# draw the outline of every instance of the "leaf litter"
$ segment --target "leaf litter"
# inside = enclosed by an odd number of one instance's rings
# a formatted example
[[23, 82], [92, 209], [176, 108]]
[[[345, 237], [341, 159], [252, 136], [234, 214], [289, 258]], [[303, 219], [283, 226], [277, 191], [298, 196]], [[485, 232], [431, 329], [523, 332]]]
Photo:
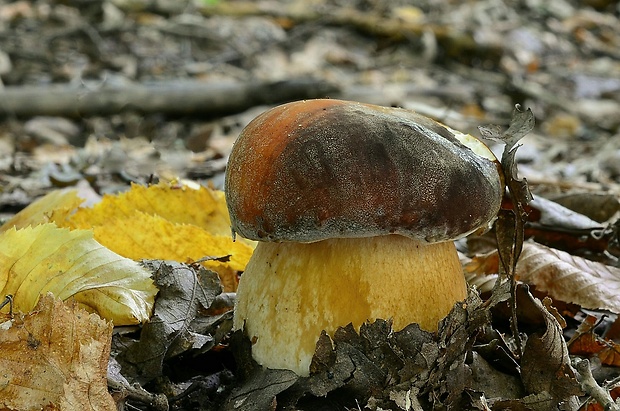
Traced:
[[[586, 1], [578, 7], [573, 1], [544, 4], [539, 1], [527, 1], [519, 19], [513, 19], [516, 12], [501, 2], [490, 1], [456, 5], [452, 2], [436, 2], [408, 8], [422, 20], [435, 21], [433, 16], [441, 16], [438, 22], [439, 26], [454, 27], [458, 31], [469, 32], [469, 27], [462, 22], [474, 22], [477, 42], [501, 42], [507, 53], [493, 55], [501, 59], [501, 65], [490, 70], [480, 71], [485, 88], [476, 88], [477, 82], [470, 76], [449, 77], [447, 83], [444, 76], [464, 70], [475, 74], [482, 66], [449, 63], [448, 70], [437, 70], [436, 64], [430, 64], [428, 70], [415, 64], [420, 55], [411, 52], [411, 41], [398, 47], [383, 37], [378, 46], [384, 50], [400, 52], [396, 67], [400, 76], [411, 73], [422, 75], [424, 84], [430, 83], [429, 89], [437, 93], [450, 92], [465, 82], [473, 91], [464, 95], [446, 94], [451, 106], [464, 113], [467, 108], [477, 108], [480, 115], [492, 116], [509, 113], [512, 101], [522, 100], [524, 94], [536, 106], [535, 111], [541, 115], [545, 137], [537, 136], [532, 140], [538, 143], [536, 165], [520, 163], [531, 173], [533, 169], [545, 170], [538, 178], [528, 177], [538, 193], [545, 193], [551, 199], [604, 224], [600, 227], [582, 231], [560, 229], [556, 226], [534, 227], [529, 219], [534, 214], [528, 210], [528, 221], [525, 225], [525, 237], [534, 239], [551, 247], [618, 267], [618, 228], [614, 226], [614, 213], [618, 211], [617, 190], [612, 182], [618, 178], [617, 139], [612, 138], [617, 131], [617, 81], [609, 89], [607, 84], [617, 71], [617, 48], [612, 46], [618, 43], [615, 3], [607, 1]], [[149, 39], [164, 32], [161, 28], [161, 7], [182, 8], [183, 17], [190, 16], [202, 23], [206, 22], [218, 28], [228, 28], [224, 19], [202, 20], [181, 2], [175, 5], [157, 1], [149, 10], [135, 10], [133, 5], [120, 2], [104, 2], [103, 26], [109, 29], [102, 31], [99, 22], [94, 22], [88, 31], [104, 35], [105, 45], [95, 36], [73, 36], [71, 29], [53, 40], [52, 44], [65, 43], [82, 44], [72, 51], [80, 60], [98, 63], [113, 61], [113, 65], [99, 64], [110, 69], [113, 74], [132, 81], [161, 75], [162, 71], [174, 69], [173, 78], [184, 78], [192, 70], [206, 70], [201, 76], [211, 75], [224, 71], [233, 75], [260, 79], [255, 70], [238, 70], [237, 64], [211, 65], [215, 61], [229, 62], [238, 60], [210, 55], [205, 59], [211, 64], [201, 65], [205, 55], [196, 56], [192, 64], [178, 65], [182, 58], [167, 58], [158, 51], [152, 55], [158, 60], [153, 64], [140, 58], [140, 53], [150, 55], [142, 37], [135, 35], [134, 31], [150, 32]], [[509, 330], [502, 327], [499, 307], [504, 303], [499, 301], [509, 297], [508, 282], [501, 282], [501, 292], [494, 293], [488, 304], [489, 292], [485, 293], [483, 301], [488, 305], [496, 304], [492, 312], [492, 323], [485, 325], [476, 336], [476, 341], [471, 352], [471, 369], [474, 376], [478, 375], [467, 393], [471, 399], [472, 408], [482, 409], [508, 407], [515, 409], [533, 408], [542, 395], [530, 395], [527, 400], [521, 400], [517, 403], [509, 398], [521, 398], [524, 394], [518, 366], [519, 357], [514, 353], [514, 341]], [[74, 3], [31, 5], [27, 2], [17, 2], [3, 8], [2, 21], [7, 23], [2, 26], [9, 42], [18, 41], [20, 50], [35, 50], [34, 56], [12, 51], [10, 46], [3, 55], [10, 56], [15, 68], [9, 71], [7, 85], [21, 83], [20, 76], [29, 77], [38, 83], [58, 75], [78, 83], [82, 80], [83, 64], [63, 64], [63, 72], [52, 75], [47, 72], [59, 66], [37, 58], [40, 48], [52, 43], [40, 40], [46, 33], [46, 26], [60, 18], [57, 24], [68, 27], [79, 27], [85, 19], [84, 11], [93, 11], [90, 7], [83, 8]], [[84, 178], [91, 180], [105, 191], [113, 191], [111, 185], [123, 180], [120, 187], [125, 188], [129, 177], [145, 180], [153, 167], [150, 159], [146, 162], [135, 150], [124, 147], [102, 156], [102, 161], [79, 161], [67, 167], [54, 165], [42, 171], [56, 187], [71, 183], [76, 170]], [[112, 144], [104, 136], [120, 136], [121, 144], [134, 143], [146, 136], [160, 141], [175, 141], [162, 138], [179, 131], [186, 134], [192, 129], [183, 130], [178, 124], [187, 125], [186, 119], [179, 121], [169, 119], [165, 122], [136, 114], [113, 117], [109, 122], [103, 118], [86, 118], [78, 124], [87, 131], [80, 134], [101, 145]], [[10, 189], [14, 185], [13, 170], [21, 174], [34, 163], [25, 158], [22, 149], [32, 145], [29, 136], [11, 127], [7, 133], [6, 126], [0, 139], [0, 165], [5, 173], [2, 177], [3, 189], [1, 195], [4, 205], [29, 204], [34, 196], [42, 193], [38, 178], [19, 183], [16, 189]], [[583, 329], [577, 334], [599, 342], [580, 354], [589, 358], [597, 379], [602, 386], [604, 378], [611, 380], [618, 375], [617, 370], [610, 370], [597, 364], [597, 357], [604, 352], [596, 347], [614, 348], [613, 342], [618, 340], [616, 317], [613, 313], [583, 310], [576, 313], [561, 307], [562, 302], [555, 299], [554, 303], [570, 325], [564, 330], [568, 338], [574, 329], [583, 325]], [[171, 386], [188, 388], [180, 395], [172, 395], [171, 407], [179, 410], [184, 400], [195, 400], [203, 394], [202, 409], [219, 409], [219, 402], [208, 402], [226, 395], [227, 387], [235, 387], [240, 384], [222, 369], [202, 373], [207, 376], [203, 379], [191, 378], [186, 387], [178, 378], [168, 386], [148, 386], [155, 392], [164, 392]], [[369, 36], [363, 36], [362, 41], [368, 48], [372, 60], [380, 62], [378, 68], [362, 56], [356, 56], [360, 51], [356, 44], [346, 49], [348, 53], [341, 56], [329, 53], [329, 70], [345, 71], [343, 62], [350, 67], [365, 65], [371, 70], [359, 71], [376, 82], [375, 70], [388, 78], [396, 78], [377, 46]], [[296, 34], [297, 38], [309, 38], [323, 50], [334, 48], [329, 36], [330, 28], [321, 26], [316, 35], [308, 35], [308, 27], [298, 22], [287, 7], [283, 7], [283, 16], [277, 18], [278, 24]], [[266, 67], [271, 74], [278, 75], [278, 58], [286, 62], [285, 54], [280, 58], [273, 48], [261, 48], [267, 52], [258, 53], [268, 64], [246, 60], [257, 54], [244, 52], [246, 47], [234, 47], [243, 67]], [[537, 329], [544, 330], [544, 318], [533, 309], [524, 309], [533, 305], [523, 302], [519, 311], [519, 329], [523, 335], [529, 335]], [[215, 156], [209, 155], [205, 166], [202, 161], [193, 160], [196, 164], [191, 172], [199, 178], [223, 167], [219, 151]], [[419, 402], [414, 391], [403, 391], [389, 395], [400, 408], [416, 409]], [[34, 149], [33, 154], [40, 159], [67, 157], [66, 148], [46, 145]], [[312, 53], [297, 49], [296, 53], [302, 57], [288, 60], [303, 62], [308, 66], [302, 73], [314, 74], [327, 69], [323, 66], [317, 69]], [[468, 48], [446, 48], [446, 39], [437, 32], [440, 54], [451, 51], [478, 60], [479, 56]], [[608, 191], [607, 197], [611, 197], [611, 210], [599, 217], [602, 208], [594, 205], [595, 191]], [[506, 387], [520, 385], [522, 390], [513, 390], [509, 396], [507, 387], [490, 389], [489, 381], [481, 381], [480, 374], [485, 372], [493, 377], [493, 381], [501, 379]], [[572, 191], [583, 190], [581, 204], [561, 200], [557, 191]], [[372, 97], [389, 100], [387, 104], [411, 104], [411, 95], [404, 99], [401, 95], [385, 97], [375, 89]], [[112, 45], [115, 39], [108, 37], [109, 33], [120, 33], [125, 38], [120, 44], [131, 44], [129, 59], [127, 52]], [[123, 24], [122, 13], [143, 23], [134, 28], [123, 27], [123, 30], [108, 30]], [[200, 37], [199, 41], [190, 40], [194, 51], [202, 51], [202, 47], [217, 47], [213, 43]], [[174, 19], [175, 13], [166, 8], [163, 15], [169, 24], [186, 22], [184, 18]], [[232, 138], [243, 122], [230, 118], [225, 121], [232, 124], [232, 132], [227, 132], [227, 138]], [[229, 6], [243, 12], [234, 2], [208, 2], [212, 7]], [[363, 2], [365, 7], [391, 10], [380, 2]], [[492, 286], [499, 270], [489, 271], [485, 281]], [[98, 82], [107, 79], [108, 70], [97, 78], [97, 70], [89, 70], [89, 76], [94, 75]], [[318, 4], [327, 11], [317, 15], [322, 18], [334, 14], [328, 5]], [[224, 347], [213, 362], [222, 363], [227, 351]], [[542, 300], [545, 295], [531, 285], [530, 292]], [[92, 47], [100, 48], [101, 55], [94, 53], [83, 54]], [[19, 142], [16, 153], [12, 144], [6, 143], [14, 137]], [[129, 153], [121, 162], [116, 155], [120, 150]], [[35, 65], [35, 69], [23, 70], [24, 61]], [[162, 49], [170, 43], [169, 36], [163, 35]], [[516, 28], [507, 27], [505, 21], [517, 21]], [[234, 19], [232, 25], [247, 28], [246, 24], [238, 24], [239, 19]], [[341, 30], [336, 37], [347, 39], [347, 33]], [[397, 18], [416, 18], [401, 12]], [[172, 163], [169, 156], [161, 161], [168, 166]], [[12, 18], [6, 16], [10, 9], [17, 10]], [[405, 89], [409, 83], [398, 83], [398, 89]], [[504, 402], [487, 400], [505, 396]], [[65, 132], [68, 138], [75, 138], [75, 132]], [[216, 351], [227, 343], [224, 339], [224, 344], [216, 345], [212, 351]], [[367, 32], [376, 26], [358, 27]], [[503, 34], [510, 34], [509, 38], [520, 41], [507, 41]], [[416, 36], [411, 36], [414, 46], [418, 47]], [[390, 88], [379, 82], [382, 92]], [[575, 93], [571, 94], [571, 81], [576, 87]], [[557, 73], [559, 81], [548, 80]], [[402, 67], [416, 67], [416, 70], [402, 70]], [[39, 126], [38, 131], [51, 128], [49, 124], [45, 127]], [[506, 17], [497, 19], [485, 13]], [[3, 81], [7, 80], [7, 72], [3, 71]], [[606, 103], [613, 103], [611, 113]], [[131, 69], [137, 63], [141, 70]], [[419, 79], [406, 79], [419, 84]], [[429, 100], [428, 96], [413, 100]], [[538, 209], [549, 210], [545, 204]], [[173, 31], [173, 36], [179, 36], [178, 30]], [[488, 258], [498, 260], [497, 254]], [[270, 402], [268, 409], [277, 406]], [[278, 47], [281, 42], [270, 42]], [[201, 361], [199, 356], [193, 358], [197, 362]], [[553, 68], [562, 67], [561, 73]], [[196, 409], [190, 405], [183, 409]], [[361, 403], [354, 408], [364, 408]], [[342, 77], [335, 77], [343, 84]], [[187, 168], [187, 160], [181, 164]], [[527, 243], [523, 251], [527, 254]], [[41, 16], [32, 20], [33, 15]], [[186, 46], [181, 51], [186, 54]], [[536, 84], [543, 87], [532, 88]], [[102, 15], [95, 11], [94, 16]], [[14, 161], [7, 161], [11, 156]]]
[[[510, 196], [495, 225], [495, 235], [500, 256], [487, 255], [483, 265], [487, 276], [496, 282], [483, 300], [475, 288], [470, 288], [467, 300], [457, 304], [440, 325], [437, 333], [429, 333], [412, 324], [397, 333], [392, 329], [390, 321], [381, 319], [365, 324], [357, 331], [350, 325], [338, 329], [333, 336], [323, 334], [317, 344], [309, 377], [300, 377], [288, 370], [273, 370], [258, 366], [251, 358], [251, 343], [241, 331], [230, 334], [234, 299], [222, 285], [221, 276], [198, 263], [209, 261], [227, 263], [227, 256], [211, 256], [188, 263], [145, 259], [142, 264], [150, 271], [159, 291], [150, 321], [139, 327], [116, 327], [110, 364], [117, 371], [109, 373], [110, 387], [121, 387], [125, 394], [115, 396], [119, 403], [158, 403], [157, 409], [213, 409], [236, 410], [291, 409], [301, 410], [359, 408], [372, 410], [483, 409], [576, 409], [578, 395], [582, 394], [563, 334], [564, 319], [543, 292], [558, 299], [551, 291], [537, 286], [536, 297], [522, 281], [534, 284], [544, 278], [531, 274], [537, 266], [551, 274], [558, 265], [558, 250], [542, 253], [543, 257], [531, 258], [533, 247], [540, 251], [543, 246], [524, 243], [525, 221], [531, 197], [526, 182], [518, 179], [515, 163], [517, 140], [531, 128], [531, 112], [516, 109], [514, 124], [504, 133], [495, 128], [496, 136], [508, 142], [502, 164]], [[175, 217], [180, 206], [130, 206], [120, 201], [120, 206], [136, 218], [135, 208], [156, 213], [158, 218], [176, 221], [191, 227], [208, 226], [209, 221], [196, 225], [194, 217]], [[55, 199], [59, 211], [54, 213], [34, 208], [24, 219], [29, 222], [48, 216], [48, 221], [72, 221], [73, 195]], [[116, 213], [108, 202], [108, 212], [96, 211], [90, 219], [82, 212], [80, 225], [102, 227], [108, 221], [102, 216]], [[599, 272], [599, 263], [590, 262], [590, 273]], [[510, 318], [512, 327], [506, 327], [502, 318]], [[567, 254], [565, 263], [578, 258]], [[182, 196], [170, 204], [183, 204]], [[144, 191], [136, 197], [141, 201], [148, 191]], [[215, 202], [216, 218], [222, 218]], [[561, 266], [555, 270], [560, 274], [566, 270]], [[589, 333], [581, 330], [582, 340]], [[161, 192], [154, 199], [165, 198]], [[532, 278], [522, 275], [524, 269]], [[167, 393], [166, 397], [152, 393]]]
[[135, 380], [143, 384], [163, 375], [163, 367], [164, 361], [191, 350], [198, 353], [210, 350], [218, 343], [216, 336], [218, 327], [224, 327], [224, 333], [231, 329], [231, 311], [216, 317], [209, 317], [209, 323], [200, 320], [222, 290], [217, 274], [198, 265], [190, 266], [172, 261], [168, 262], [151, 260], [142, 263], [152, 271], [155, 283], [160, 290], [151, 319], [141, 330], [140, 339], [135, 341], [124, 339], [118, 343], [123, 345], [123, 350], [116, 358], [125, 369], [132, 367], [131, 373]]

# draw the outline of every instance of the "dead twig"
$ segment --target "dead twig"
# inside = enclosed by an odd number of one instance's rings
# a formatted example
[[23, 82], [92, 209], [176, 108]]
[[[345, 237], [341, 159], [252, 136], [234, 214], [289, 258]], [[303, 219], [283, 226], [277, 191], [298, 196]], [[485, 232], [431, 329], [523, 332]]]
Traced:
[[149, 84], [112, 86], [106, 85], [92, 88], [64, 86], [46, 87], [8, 87], [0, 90], [0, 115], [27, 116], [43, 115], [73, 117], [114, 114], [124, 111], [137, 111], [143, 113], [162, 113], [176, 115], [203, 115], [214, 116], [240, 112], [258, 105], [274, 104], [301, 99], [325, 97], [337, 91], [335, 86], [324, 81], [311, 79], [293, 79], [284, 81], [234, 84], [212, 84], [193, 81], [178, 81]]
[[9, 294], [8, 296], [7, 294], [2, 302], [0, 302], [0, 309], [1, 309], [8, 304], [9, 306], [9, 315], [12, 319], [13, 315], [13, 296]]
[[117, 379], [109, 374], [108, 375], [108, 387], [109, 389], [117, 400], [132, 400], [140, 403], [149, 405], [153, 410], [160, 411], [167, 411], [169, 408], [167, 397], [163, 394], [151, 394], [138, 385], [131, 385], [125, 380]]
[[613, 400], [608, 391], [603, 388], [597, 383], [592, 374], [589, 361], [587, 359], [575, 358], [573, 360], [573, 367], [578, 371], [577, 378], [583, 391], [596, 401], [607, 411], [620, 411], [620, 406]]

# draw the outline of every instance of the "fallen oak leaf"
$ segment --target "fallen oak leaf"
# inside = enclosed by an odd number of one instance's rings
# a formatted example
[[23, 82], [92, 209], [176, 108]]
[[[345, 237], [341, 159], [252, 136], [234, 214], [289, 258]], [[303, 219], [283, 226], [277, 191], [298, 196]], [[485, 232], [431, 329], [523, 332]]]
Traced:
[[26, 411], [44, 409], [83, 410], [112, 411], [117, 409], [108, 391], [106, 376], [112, 330], [112, 324], [103, 320], [94, 314], [89, 314], [83, 310], [74, 302], [64, 303], [48, 294], [41, 298], [34, 310], [28, 314], [19, 313], [0, 329], [0, 408]]
[[620, 314], [620, 269], [592, 261], [535, 243], [524, 243], [522, 254], [517, 266], [516, 274], [521, 281], [535, 285], [539, 290], [547, 293], [554, 299], [577, 304], [589, 309], [604, 309]]
[[12, 228], [0, 235], [0, 295], [12, 295], [15, 311], [28, 312], [36, 305], [40, 295], [50, 292], [56, 297], [64, 300], [70, 298], [118, 325], [136, 324], [145, 321], [149, 318], [157, 289], [153, 284], [149, 272], [137, 263], [112, 252], [95, 241], [91, 231], [59, 228], [54, 224], [44, 224], [18, 230]]

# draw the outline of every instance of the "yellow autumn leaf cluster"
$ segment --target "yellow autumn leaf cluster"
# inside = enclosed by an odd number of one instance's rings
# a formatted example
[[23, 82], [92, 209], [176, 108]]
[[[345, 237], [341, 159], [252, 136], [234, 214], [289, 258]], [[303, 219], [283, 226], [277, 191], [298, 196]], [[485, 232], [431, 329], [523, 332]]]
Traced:
[[33, 203], [0, 228], [0, 288], [2, 295], [13, 295], [16, 310], [27, 312], [35, 306], [40, 295], [49, 292], [59, 298], [66, 299], [70, 297], [118, 325], [141, 323], [149, 318], [157, 288], [153, 285], [149, 272], [135, 261], [142, 259], [163, 259], [184, 262], [199, 262], [217, 272], [226, 291], [236, 291], [238, 273], [243, 270], [253, 251], [252, 244], [244, 241], [233, 242], [230, 232], [230, 223], [223, 193], [203, 187], [195, 188], [184, 185], [164, 183], [147, 187], [135, 185], [128, 192], [118, 195], [107, 195], [92, 208], [80, 208], [81, 201], [75, 190], [61, 190], [52, 192]]
[[[55, 219], [57, 225], [77, 229], [92, 229], [96, 240], [118, 254], [134, 260], [145, 259], [161, 259], [182, 262], [194, 262], [209, 257], [202, 265], [217, 272], [226, 292], [236, 291], [238, 272], [243, 270], [253, 251], [252, 246], [246, 242], [232, 240], [229, 217], [223, 192], [204, 187], [194, 188], [184, 185], [163, 183], [147, 187], [134, 184], [128, 192], [117, 195], [107, 195], [92, 208], [79, 208], [75, 213], [63, 220]], [[230, 256], [227, 262], [219, 258]]]

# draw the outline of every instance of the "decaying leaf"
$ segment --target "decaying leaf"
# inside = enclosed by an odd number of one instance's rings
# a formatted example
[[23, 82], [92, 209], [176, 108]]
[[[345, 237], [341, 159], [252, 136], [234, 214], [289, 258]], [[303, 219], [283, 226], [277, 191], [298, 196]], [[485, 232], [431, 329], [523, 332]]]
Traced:
[[[502, 132], [495, 126], [487, 126], [479, 127], [481, 134], [486, 138], [506, 143], [501, 158], [501, 165], [505, 184], [510, 193], [509, 200], [512, 204], [512, 211], [501, 209], [496, 226], [502, 229], [497, 235], [499, 246], [499, 254], [507, 274], [512, 276], [514, 265], [519, 257], [523, 241], [524, 207], [533, 199], [525, 180], [518, 177], [516, 155], [519, 141], [534, 128], [535, 119], [531, 110], [522, 111], [518, 103], [513, 111], [511, 121], [508, 129]], [[514, 216], [509, 215], [514, 212]]]
[[544, 307], [540, 300], [533, 297], [525, 287], [519, 287], [518, 292], [523, 293], [527, 298], [520, 299], [537, 311], [544, 321], [545, 328], [530, 335], [525, 345], [521, 362], [521, 370], [523, 383], [528, 393], [537, 395], [550, 394], [549, 404], [553, 407], [559, 401], [581, 393], [575, 378], [574, 371], [571, 366], [566, 344], [563, 337], [562, 330], [554, 314]]
[[517, 274], [520, 280], [535, 285], [540, 290], [546, 292], [555, 299], [580, 305], [585, 308], [594, 309], [606, 309], [616, 313], [620, 313], [620, 269], [595, 262], [535, 243], [526, 243], [520, 260], [517, 266]]
[[112, 324], [101, 319], [95, 314], [89, 314], [72, 302], [63, 303], [49, 295], [44, 295], [30, 314], [19, 314], [3, 324], [0, 333], [0, 408], [25, 411], [45, 409], [113, 411], [117, 408], [108, 392], [106, 376], [112, 330]]
[[480, 392], [484, 393], [484, 397], [489, 400], [505, 399], [509, 398], [514, 399], [521, 399], [524, 395], [524, 391], [519, 375], [509, 374], [501, 371], [491, 366], [476, 350], [471, 353], [471, 360], [468, 364], [468, 370], [471, 372], [471, 376], [468, 380], [466, 388], [473, 392]]
[[159, 259], [189, 262], [199, 261], [205, 257], [219, 257], [230, 256], [229, 260], [211, 259], [204, 261], [204, 266], [217, 272], [221, 279], [226, 291], [235, 291], [237, 286], [237, 273], [243, 270], [254, 249], [245, 241], [232, 241], [228, 214], [222, 193], [202, 187], [198, 189], [161, 184], [147, 187], [134, 185], [129, 192], [115, 196], [104, 196], [103, 200], [92, 208], [80, 208], [65, 224], [72, 228], [92, 229], [96, 240], [116, 253], [135, 260], [144, 259]]
[[[338, 329], [332, 337], [323, 334], [318, 342], [309, 377], [299, 377], [291, 384], [290, 374], [271, 374], [274, 370], [265, 369], [256, 365], [249, 354], [251, 345], [239, 330], [232, 336], [237, 345], [246, 348], [235, 356], [241, 368], [245, 370], [246, 380], [230, 398], [226, 409], [245, 409], [244, 404], [266, 403], [298, 409], [319, 409], [325, 396], [332, 403], [353, 407], [357, 404], [364, 404], [372, 398], [372, 407], [366, 409], [403, 409], [398, 404], [407, 404], [407, 398], [424, 403], [427, 408], [445, 405], [458, 406], [466, 381], [462, 380], [466, 350], [471, 347], [478, 328], [488, 320], [488, 309], [480, 306], [481, 301], [476, 293], [472, 292], [465, 303], [459, 304], [441, 324], [438, 336], [420, 329], [417, 324], [412, 324], [399, 331], [393, 331], [389, 321], [379, 320], [361, 325], [359, 332], [350, 325]], [[267, 375], [280, 389], [275, 392], [271, 390], [268, 398], [264, 398], [262, 392], [245, 387], [254, 387], [255, 381], [267, 379]], [[243, 402], [239, 396], [243, 392]]]
[[510, 206], [503, 206], [499, 211], [498, 217], [494, 225], [500, 262], [498, 271], [501, 279], [507, 278], [509, 282], [497, 281], [491, 299], [497, 302], [508, 298], [512, 313], [510, 323], [513, 336], [517, 337], [515, 341], [518, 353], [523, 349], [518, 328], [516, 298], [516, 280], [515, 275], [516, 265], [521, 253], [524, 239], [524, 231], [526, 216], [525, 208], [532, 198], [526, 179], [519, 179], [517, 168], [516, 154], [519, 140], [533, 129], [535, 119], [531, 110], [521, 111], [520, 105], [516, 104], [508, 130], [500, 133], [499, 129], [493, 126], [489, 127], [479, 127], [480, 131], [486, 138], [501, 141], [505, 144], [501, 159], [501, 168], [506, 188], [510, 195], [506, 197]]
[[145, 261], [144, 263], [154, 274], [154, 279], [160, 291], [154, 308], [154, 312], [149, 322], [143, 326], [139, 341], [132, 344], [116, 358], [125, 366], [130, 366], [134, 370], [126, 372], [139, 382], [144, 383], [162, 375], [163, 364], [165, 360], [190, 350], [200, 351], [209, 349], [218, 342], [215, 331], [222, 323], [226, 323], [224, 334], [232, 327], [231, 312], [211, 318], [209, 323], [210, 329], [206, 329], [205, 322], [200, 319], [222, 290], [217, 274], [198, 265], [190, 266], [175, 262]]
[[51, 293], [56, 297], [64, 300], [70, 298], [118, 325], [134, 324], [145, 321], [149, 318], [157, 289], [153, 285], [149, 272], [137, 263], [112, 252], [94, 240], [92, 232], [87, 230], [71, 230], [49, 223], [17, 230], [13, 227], [0, 235], [0, 295], [13, 295], [15, 310], [25, 312], [32, 310], [42, 294]]
[[586, 357], [596, 356], [601, 360], [601, 364], [620, 367], [620, 344], [617, 343], [607, 338], [604, 338], [594, 333], [594, 329], [597, 324], [597, 318], [593, 316], [587, 316], [578, 327], [576, 333], [567, 344], [569, 349], [570, 354]]
[[478, 293], [470, 292], [465, 302], [455, 304], [454, 308], [446, 318], [440, 322], [438, 333], [438, 348], [442, 350], [435, 366], [431, 368], [431, 374], [426, 389], [431, 392], [430, 397], [434, 399], [433, 406], [446, 406], [450, 408], [461, 408], [462, 395], [468, 384], [467, 380], [466, 354], [471, 351], [478, 330], [490, 321], [489, 306], [483, 306]]
[[[251, 343], [242, 331], [235, 332], [231, 340], [237, 351], [235, 356], [240, 367], [240, 383], [228, 400], [225, 410], [249, 410], [258, 403], [269, 409], [293, 409], [304, 410], [327, 409], [336, 404], [338, 409], [395, 410], [465, 409], [501, 410], [505, 409], [542, 411], [570, 404], [570, 410], [575, 396], [580, 391], [568, 359], [568, 354], [555, 309], [532, 296], [525, 286], [517, 286], [518, 305], [518, 321], [529, 324], [530, 334], [520, 363], [500, 333], [491, 328], [491, 305], [483, 301], [472, 291], [464, 303], [458, 304], [442, 322], [437, 333], [429, 333], [412, 324], [399, 331], [392, 331], [390, 322], [382, 320], [362, 325], [358, 333], [352, 326], [340, 327], [332, 338], [324, 333], [318, 342], [309, 377], [297, 377], [290, 373], [260, 367], [250, 358]], [[269, 389], [264, 389], [264, 381], [270, 381]]]
[[295, 384], [299, 377], [293, 372], [289, 370], [260, 369], [247, 380], [246, 383], [234, 390], [223, 411], [245, 411], [268, 410], [275, 410], [278, 403], [277, 396]]

